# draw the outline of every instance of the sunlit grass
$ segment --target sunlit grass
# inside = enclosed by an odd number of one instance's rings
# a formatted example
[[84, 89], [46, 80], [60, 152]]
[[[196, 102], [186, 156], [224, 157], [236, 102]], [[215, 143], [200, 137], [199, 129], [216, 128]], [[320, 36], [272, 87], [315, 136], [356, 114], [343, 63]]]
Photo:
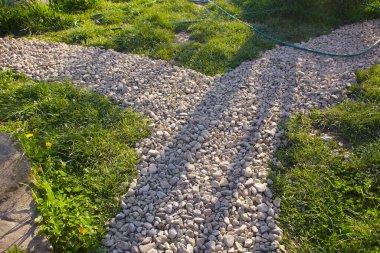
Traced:
[[[275, 193], [282, 198], [280, 217], [281, 226], [284, 231], [285, 244], [290, 252], [380, 252], [380, 110], [380, 64], [368, 70], [357, 73], [359, 82], [351, 88], [351, 98], [328, 110], [312, 112], [310, 118], [298, 115], [285, 124], [285, 128], [287, 132], [285, 138], [288, 144], [277, 152], [276, 156], [283, 165], [273, 166], [274, 172], [273, 176]], [[331, 141], [325, 142], [319, 137], [327, 132], [335, 138]]]
[[[211, 75], [225, 72], [238, 66], [241, 62], [257, 58], [266, 50], [274, 47], [273, 43], [263, 39], [255, 34], [251, 29], [221, 13], [213, 4], [197, 5], [187, 0], [137, 0], [114, 2], [99, 0], [89, 9], [72, 13], [63, 11], [66, 7], [55, 6], [51, 9], [44, 7], [39, 8], [34, 14], [26, 9], [20, 11], [15, 15], [10, 15], [13, 11], [3, 8], [4, 15], [0, 19], [1, 34], [30, 35], [44, 40], [115, 49], [119, 51], [146, 55], [155, 59], [164, 59], [177, 65], [189, 68]], [[330, 5], [335, 6], [337, 4], [324, 1], [320, 4], [321, 8], [313, 8], [305, 9], [299, 14], [302, 5], [309, 6], [311, 1], [288, 5], [288, 1], [277, 0], [237, 1], [216, 0], [216, 2], [228, 11], [245, 21], [280, 39], [292, 42], [300, 42], [319, 35], [327, 33], [338, 26], [377, 16], [373, 9], [367, 8], [361, 16], [357, 7], [346, 15], [337, 15], [333, 12], [323, 9]], [[175, 36], [180, 32], [186, 32], [190, 40], [183, 43], [176, 43]], [[87, 0], [62, 0], [66, 5], [70, 3], [76, 5], [80, 3], [87, 3]]]
[[40, 216], [41, 230], [48, 238], [53, 247], [55, 252], [79, 252], [93, 250], [98, 247], [105, 230], [105, 223], [119, 211], [118, 197], [127, 191], [129, 184], [137, 174], [135, 167], [139, 157], [134, 152], [133, 146], [138, 140], [148, 135], [147, 120], [142, 116], [129, 109], [123, 109], [109, 101], [105, 96], [77, 88], [68, 82], [58, 83], [36, 82], [21, 75], [10, 72], [0, 72], [0, 131], [10, 133], [20, 141], [31, 163], [33, 172], [37, 210]]

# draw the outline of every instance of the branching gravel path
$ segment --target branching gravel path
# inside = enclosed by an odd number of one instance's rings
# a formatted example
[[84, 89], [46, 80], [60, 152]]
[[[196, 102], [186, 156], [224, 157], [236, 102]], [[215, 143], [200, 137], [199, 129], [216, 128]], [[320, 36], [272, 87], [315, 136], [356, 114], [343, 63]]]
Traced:
[[[221, 77], [210, 78], [196, 72], [179, 68], [162, 61], [155, 61], [141, 57], [93, 48], [46, 43], [36, 41], [0, 39], [0, 67], [15, 69], [37, 79], [56, 79], [69, 78], [79, 83], [88, 83], [87, 88], [100, 91], [127, 105], [133, 106], [148, 116], [153, 122], [154, 134], [137, 145], [137, 151], [143, 155], [138, 167], [139, 176], [122, 200], [123, 211], [110, 222], [109, 232], [103, 243], [113, 252], [281, 252], [282, 232], [276, 221], [281, 201], [273, 195], [270, 189], [271, 180], [267, 179], [269, 161], [274, 150], [279, 145], [281, 132], [278, 128], [279, 121], [295, 112], [306, 111], [312, 108], [323, 108], [343, 99], [347, 87], [355, 81], [355, 71], [379, 62], [380, 52], [378, 48], [373, 52], [354, 58], [334, 58], [312, 54], [285, 47], [281, 47], [267, 52], [260, 59], [244, 63], [234, 70]], [[310, 47], [335, 52], [353, 52], [364, 48], [380, 38], [380, 19], [360, 24], [346, 26], [327, 36], [318, 37], [305, 44]]]

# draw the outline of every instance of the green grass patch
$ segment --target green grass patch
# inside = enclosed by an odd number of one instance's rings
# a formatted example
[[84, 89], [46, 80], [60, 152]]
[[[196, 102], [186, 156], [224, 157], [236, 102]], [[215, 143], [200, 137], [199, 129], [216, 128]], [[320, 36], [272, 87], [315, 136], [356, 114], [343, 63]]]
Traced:
[[361, 71], [357, 75], [359, 83], [351, 87], [350, 92], [354, 100], [349, 100], [345, 101], [338, 106], [325, 112], [315, 112], [312, 116], [314, 121], [321, 127], [332, 130], [347, 140], [352, 145], [365, 143], [366, 142], [371, 142], [380, 136], [380, 65], [377, 65], [372, 68], [365, 71]]
[[6, 253], [27, 253], [27, 251], [20, 248], [19, 246], [15, 245], [11, 248], [6, 250]]
[[56, 9], [60, 10], [64, 12], [73, 13], [79, 13], [86, 10], [93, 9], [96, 7], [100, 6], [100, 1], [96, 0], [55, 0], [57, 1], [52, 1], [51, 5]]
[[[115, 49], [119, 51], [141, 54], [157, 59], [163, 59], [184, 67], [191, 68], [209, 75], [225, 72], [238, 66], [241, 62], [257, 58], [266, 50], [274, 47], [273, 43], [262, 39], [247, 27], [233, 20], [221, 12], [211, 3], [201, 6], [195, 4], [187, 0], [133, 0], [125, 1], [85, 0], [56, 0], [49, 6], [41, 7], [41, 4], [31, 5], [27, 8], [17, 6], [16, 8], [0, 7], [0, 35], [5, 36], [11, 34], [18, 36], [31, 35], [43, 40], [53, 41]], [[217, 3], [230, 12], [247, 22], [278, 38], [292, 42], [304, 41], [312, 37], [327, 33], [341, 25], [379, 16], [380, 12], [368, 7], [362, 12], [360, 7], [363, 0], [335, 1], [311, 1], [259, 0], [255, 1], [225, 0], [218, 0]], [[176, 43], [175, 35], [184, 31], [188, 33], [190, 41], [183, 43]], [[380, 6], [380, 0], [373, 0], [369, 3]], [[32, 10], [38, 8], [38, 15]]]
[[94, 250], [99, 246], [99, 242], [105, 231], [105, 223], [119, 211], [119, 203], [117, 197], [125, 193], [130, 182], [137, 175], [134, 167], [138, 160], [133, 147], [136, 142], [149, 134], [147, 119], [129, 109], [122, 109], [108, 100], [105, 96], [77, 88], [68, 82], [58, 83], [36, 82], [29, 79], [24, 76], [9, 72], [0, 72], [0, 131], [13, 134], [21, 143], [28, 157], [31, 161], [35, 187], [34, 191], [37, 204], [37, 211], [40, 215], [41, 231], [48, 236], [55, 252], [74, 252]]
[[74, 26], [75, 17], [73, 16], [65, 15], [57, 12], [48, 6], [37, 1], [36, 3], [25, 3], [19, 4], [13, 7], [0, 6], [0, 36], [4, 36], [10, 34], [18, 36], [30, 35], [35, 34], [39, 34], [51, 31], [56, 31], [70, 28]]
[[[281, 164], [273, 167], [274, 192], [282, 198], [280, 220], [284, 233], [285, 244], [290, 252], [380, 252], [380, 112], [380, 64], [370, 69], [358, 73], [358, 83], [350, 88], [351, 97], [337, 106], [324, 111], [313, 111], [310, 117], [297, 115], [285, 124], [286, 133], [285, 138], [287, 145], [279, 150], [276, 155]], [[320, 137], [326, 133], [334, 137], [330, 142]]]

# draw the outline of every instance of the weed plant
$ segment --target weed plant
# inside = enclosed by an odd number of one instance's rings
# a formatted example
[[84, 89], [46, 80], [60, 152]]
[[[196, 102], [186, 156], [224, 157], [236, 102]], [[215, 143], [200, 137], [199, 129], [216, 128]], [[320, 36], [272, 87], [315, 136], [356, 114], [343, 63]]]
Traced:
[[46, 234], [55, 252], [75, 252], [92, 251], [99, 247], [99, 243], [105, 231], [105, 223], [119, 211], [118, 197], [126, 192], [129, 184], [136, 174], [135, 165], [138, 159], [132, 146], [140, 139], [148, 135], [147, 121], [143, 116], [139, 115], [128, 109], [124, 110], [112, 103], [105, 97], [97, 93], [81, 90], [66, 82], [60, 83], [35, 82], [21, 75], [9, 71], [0, 73], [0, 131], [13, 134], [16, 139], [20, 141], [31, 163], [34, 180], [34, 192], [37, 205], [37, 211], [40, 216], [36, 221], [41, 223], [41, 232]]
[[[370, 69], [357, 73], [359, 83], [350, 88], [351, 97], [337, 106], [327, 110], [319, 111], [313, 111], [310, 117], [298, 115], [285, 124], [286, 133], [285, 140], [288, 144], [279, 150], [276, 156], [282, 165], [273, 167], [274, 171], [273, 176], [275, 194], [282, 198], [280, 217], [281, 227], [283, 228], [286, 247], [291, 252], [380, 252], [380, 100], [380, 64]], [[322, 140], [321, 136], [327, 133], [335, 137], [330, 141]]]
[[27, 253], [27, 251], [22, 249], [18, 246], [16, 245], [12, 245], [14, 246], [6, 250], [6, 253]]

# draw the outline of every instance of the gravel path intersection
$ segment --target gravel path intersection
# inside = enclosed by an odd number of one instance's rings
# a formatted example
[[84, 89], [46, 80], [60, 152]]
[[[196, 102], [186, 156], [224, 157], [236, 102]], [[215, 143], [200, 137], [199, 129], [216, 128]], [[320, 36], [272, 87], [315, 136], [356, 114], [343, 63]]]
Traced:
[[[162, 61], [154, 61], [143, 57], [95, 48], [40, 42], [35, 40], [11, 39], [0, 39], [0, 68], [11, 68], [40, 80], [68, 78], [89, 89], [101, 92], [128, 106], [132, 106], [149, 117], [153, 123], [153, 135], [139, 143], [136, 149], [143, 156], [138, 164], [139, 176], [121, 201], [122, 211], [110, 221], [109, 232], [103, 242], [111, 252], [277, 252], [283, 251], [281, 226], [276, 222], [281, 201], [270, 190], [271, 181], [267, 177], [269, 171], [268, 164], [273, 153], [280, 143], [281, 130], [277, 127], [281, 120], [296, 112], [306, 112], [313, 108], [324, 108], [345, 98], [346, 88], [355, 82], [355, 71], [380, 62], [380, 48], [367, 54], [352, 58], [334, 58], [312, 54], [286, 47], [280, 47], [266, 52], [260, 59], [243, 63], [237, 68], [223, 76], [209, 77], [191, 70], [183, 69]], [[322, 36], [302, 44], [312, 48], [334, 52], [347, 53], [363, 49], [380, 38], [380, 19], [343, 27], [326, 36]]]

